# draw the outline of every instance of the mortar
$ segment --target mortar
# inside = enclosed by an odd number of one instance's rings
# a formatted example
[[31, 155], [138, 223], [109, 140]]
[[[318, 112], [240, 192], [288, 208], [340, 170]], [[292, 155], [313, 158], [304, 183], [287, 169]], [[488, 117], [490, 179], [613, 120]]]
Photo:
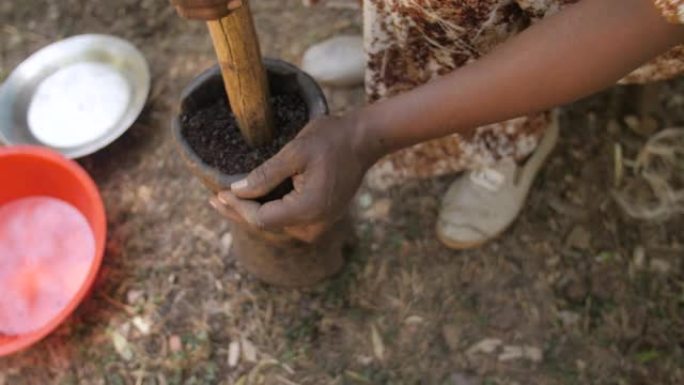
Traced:
[[[248, 272], [267, 283], [275, 285], [291, 287], [311, 285], [337, 273], [343, 266], [342, 246], [348, 232], [348, 220], [342, 219], [313, 243], [305, 243], [279, 231], [265, 231], [231, 221], [231, 230], [233, 238], [233, 245], [230, 252]], [[183, 134], [182, 116], [206, 108], [225, 96], [225, 91], [220, 69], [218, 65], [207, 70], [192, 80], [182, 93], [180, 111], [172, 120], [172, 130], [177, 149], [188, 167], [213, 194], [228, 189], [232, 183], [246, 177], [246, 173], [228, 174], [202, 160]], [[292, 93], [299, 95], [306, 105], [309, 120], [328, 114], [328, 107], [323, 92], [313, 79], [295, 66], [280, 60], [272, 59], [264, 59], [271, 96]], [[291, 185], [284, 184], [275, 190], [283, 190], [291, 189]], [[272, 200], [272, 196], [265, 196], [261, 201]], [[260, 159], [261, 163], [268, 159]]]

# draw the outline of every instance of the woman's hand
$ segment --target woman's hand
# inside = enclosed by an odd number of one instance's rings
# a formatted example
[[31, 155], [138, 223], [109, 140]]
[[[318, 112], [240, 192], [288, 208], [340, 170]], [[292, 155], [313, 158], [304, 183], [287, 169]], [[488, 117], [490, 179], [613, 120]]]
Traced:
[[230, 11], [235, 9], [242, 5], [242, 0], [171, 0], [172, 5], [176, 8], [177, 11], [182, 17], [190, 19], [213, 20], [221, 18], [227, 15]]
[[[295, 139], [286, 145], [280, 152], [253, 171], [244, 179], [233, 184], [230, 190], [219, 193], [212, 201], [212, 205], [228, 218], [266, 230], [282, 230], [299, 239], [309, 242], [313, 241], [324, 231], [342, 217], [361, 182], [366, 171], [377, 158], [364, 142], [359, 118], [355, 115], [340, 118], [326, 117], [315, 120], [306, 126]], [[294, 190], [281, 199], [261, 204], [252, 199], [264, 196], [287, 178], [292, 178]]]

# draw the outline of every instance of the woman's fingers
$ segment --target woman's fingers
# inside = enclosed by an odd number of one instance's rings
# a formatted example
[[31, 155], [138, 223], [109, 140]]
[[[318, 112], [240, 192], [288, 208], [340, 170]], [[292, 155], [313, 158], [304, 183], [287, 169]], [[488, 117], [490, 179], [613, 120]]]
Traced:
[[235, 210], [228, 206], [220, 202], [217, 197], [212, 197], [209, 201], [213, 208], [217, 210], [221, 214], [228, 219], [238, 223], [244, 224], [248, 224]]
[[[272, 208], [268, 208], [264, 211], [264, 207], [255, 202], [239, 199], [229, 192], [221, 193], [222, 201], [215, 197], [210, 198], [211, 205], [225, 217], [237, 223], [261, 229], [278, 229], [280, 226], [270, 226], [274, 223], [273, 218], [269, 218]], [[317, 223], [298, 226], [288, 226], [283, 228], [283, 231], [289, 235], [304, 242], [312, 243], [329, 228], [330, 224], [326, 222], [317, 222]], [[291, 224], [292, 217], [285, 210], [285, 220]], [[263, 219], [259, 219], [260, 214], [266, 216], [265, 223]]]
[[305, 223], [311, 222], [314, 218], [315, 208], [308, 205], [307, 201], [298, 198], [298, 193], [294, 192], [287, 195], [281, 199], [269, 202], [262, 205], [255, 201], [242, 199], [238, 197], [231, 191], [222, 191], [218, 196], [220, 202], [230, 207], [249, 223], [257, 228], [270, 230], [281, 229], [287, 226], [294, 226]]
[[293, 177], [305, 164], [304, 160], [305, 156], [301, 153], [304, 149], [296, 145], [293, 142], [277, 154], [252, 171], [245, 179], [236, 182], [231, 185], [231, 190], [235, 196], [244, 199], [255, 199], [266, 195], [288, 178]]

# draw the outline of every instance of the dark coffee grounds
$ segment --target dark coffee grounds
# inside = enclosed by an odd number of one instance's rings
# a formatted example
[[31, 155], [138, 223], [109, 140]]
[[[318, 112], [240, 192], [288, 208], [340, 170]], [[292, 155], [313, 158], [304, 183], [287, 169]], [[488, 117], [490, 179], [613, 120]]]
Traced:
[[276, 133], [275, 138], [270, 144], [257, 148], [250, 147], [243, 139], [233, 113], [229, 110], [226, 98], [221, 98], [207, 108], [183, 114], [181, 118], [182, 127], [181, 131], [190, 146], [204, 162], [226, 174], [231, 175], [247, 173], [252, 170], [277, 153], [283, 146], [294, 138], [301, 128], [305, 126], [308, 121], [308, 114], [307, 107], [303, 99], [296, 94], [271, 95], [271, 103], [274, 116]]

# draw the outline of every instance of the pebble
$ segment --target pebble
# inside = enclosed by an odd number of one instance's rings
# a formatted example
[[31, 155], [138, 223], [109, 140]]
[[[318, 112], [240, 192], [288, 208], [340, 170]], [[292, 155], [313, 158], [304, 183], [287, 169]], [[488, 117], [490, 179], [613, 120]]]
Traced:
[[495, 338], [486, 338], [471, 346], [466, 352], [467, 355], [471, 355], [475, 354], [480, 353], [490, 354], [497, 350], [502, 344], [502, 340]]
[[363, 40], [361, 36], [338, 36], [319, 43], [312, 46], [304, 53], [302, 61], [302, 69], [309, 74], [321, 84], [336, 86], [349, 87], [363, 84], [365, 73], [365, 56], [363, 46]]

